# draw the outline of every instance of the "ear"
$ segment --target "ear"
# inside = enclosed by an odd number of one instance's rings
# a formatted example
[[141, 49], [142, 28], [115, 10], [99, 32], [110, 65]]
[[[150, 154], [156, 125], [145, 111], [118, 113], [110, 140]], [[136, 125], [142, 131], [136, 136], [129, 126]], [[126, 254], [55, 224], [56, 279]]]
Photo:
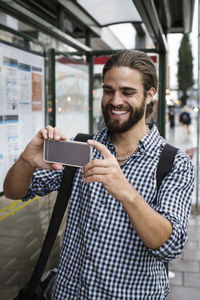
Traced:
[[146, 104], [150, 104], [150, 103], [153, 99], [156, 93], [156, 89], [153, 87], [152, 87], [147, 91], [146, 96]]

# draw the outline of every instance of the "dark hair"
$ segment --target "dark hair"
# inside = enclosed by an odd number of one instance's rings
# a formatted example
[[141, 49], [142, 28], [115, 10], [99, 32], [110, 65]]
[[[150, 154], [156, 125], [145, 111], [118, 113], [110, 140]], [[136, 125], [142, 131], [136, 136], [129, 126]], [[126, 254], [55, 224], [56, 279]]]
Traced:
[[[146, 94], [148, 90], [152, 87], [154, 87], [157, 92], [158, 84], [158, 80], [155, 67], [152, 60], [148, 55], [141, 51], [135, 50], [124, 50], [112, 55], [107, 61], [104, 66], [103, 71], [103, 81], [107, 71], [108, 71], [114, 67], [119, 67], [123, 66], [131, 68], [136, 70], [140, 72], [142, 76], [144, 91], [144, 95], [146, 98]], [[153, 109], [153, 102], [151, 102], [151, 103], [147, 105], [146, 114], [146, 118], [152, 113]]]

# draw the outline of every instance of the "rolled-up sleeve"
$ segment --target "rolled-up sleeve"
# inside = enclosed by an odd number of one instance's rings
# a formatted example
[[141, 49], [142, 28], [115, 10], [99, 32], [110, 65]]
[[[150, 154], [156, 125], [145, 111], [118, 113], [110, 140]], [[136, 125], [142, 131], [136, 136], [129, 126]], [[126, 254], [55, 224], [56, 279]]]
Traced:
[[63, 174], [63, 170], [59, 171], [55, 170], [48, 170], [36, 169], [36, 170], [33, 175], [31, 183], [27, 194], [27, 195], [21, 200], [26, 201], [35, 197], [36, 196], [44, 196], [52, 192], [52, 191], [56, 191], [59, 189], [61, 181]]
[[150, 253], [154, 256], [159, 260], [165, 262], [169, 261], [177, 257], [182, 253], [185, 243], [187, 239], [187, 229], [190, 213], [192, 198], [192, 194], [194, 187], [194, 168], [190, 159], [186, 154], [179, 150], [175, 158], [174, 163], [173, 170], [164, 179], [158, 192], [157, 198], [157, 202], [156, 211], [166, 218], [171, 222], [173, 230], [168, 240], [159, 248], [155, 250], [149, 249]]

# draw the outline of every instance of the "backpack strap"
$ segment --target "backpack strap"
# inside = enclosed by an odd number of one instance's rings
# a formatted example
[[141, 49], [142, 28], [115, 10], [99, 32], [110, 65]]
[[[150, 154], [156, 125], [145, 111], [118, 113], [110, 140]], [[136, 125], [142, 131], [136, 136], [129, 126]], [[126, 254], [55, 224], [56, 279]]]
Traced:
[[75, 141], [86, 142], [87, 142], [88, 139], [93, 139], [94, 135], [92, 134], [78, 133], [75, 138]]
[[166, 144], [161, 153], [157, 167], [156, 179], [157, 181], [157, 191], [159, 190], [162, 180], [172, 171], [174, 159], [176, 155], [176, 154], [179, 149], [167, 143]]
[[[177, 152], [179, 149], [167, 143], [166, 144], [162, 150], [157, 167], [156, 179], [157, 181], [157, 194], [163, 179], [172, 171], [174, 160], [175, 157]], [[166, 270], [167, 276], [169, 272], [168, 262], [165, 262], [164, 265]]]
[[[63, 173], [62, 179], [53, 210], [48, 228], [42, 247], [40, 254], [31, 277], [28, 283], [27, 288], [27, 297], [23, 299], [32, 299], [31, 296], [38, 286], [50, 254], [51, 250], [53, 246], [64, 215], [68, 204], [71, 193], [74, 178], [77, 168], [70, 166], [65, 166]], [[89, 139], [93, 139], [93, 135], [78, 133], [74, 140], [77, 141], [85, 142]]]

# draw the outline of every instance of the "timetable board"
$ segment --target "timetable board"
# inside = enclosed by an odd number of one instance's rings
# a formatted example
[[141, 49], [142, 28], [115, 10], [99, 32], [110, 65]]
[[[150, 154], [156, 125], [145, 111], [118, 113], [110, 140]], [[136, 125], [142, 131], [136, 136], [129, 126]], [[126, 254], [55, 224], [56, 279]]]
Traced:
[[44, 126], [45, 121], [44, 102], [44, 74], [45, 62], [44, 57], [0, 42], [0, 141], [0, 192], [3, 192], [3, 182], [6, 174], [11, 165], [15, 162], [26, 145], [37, 132], [40, 128]]

